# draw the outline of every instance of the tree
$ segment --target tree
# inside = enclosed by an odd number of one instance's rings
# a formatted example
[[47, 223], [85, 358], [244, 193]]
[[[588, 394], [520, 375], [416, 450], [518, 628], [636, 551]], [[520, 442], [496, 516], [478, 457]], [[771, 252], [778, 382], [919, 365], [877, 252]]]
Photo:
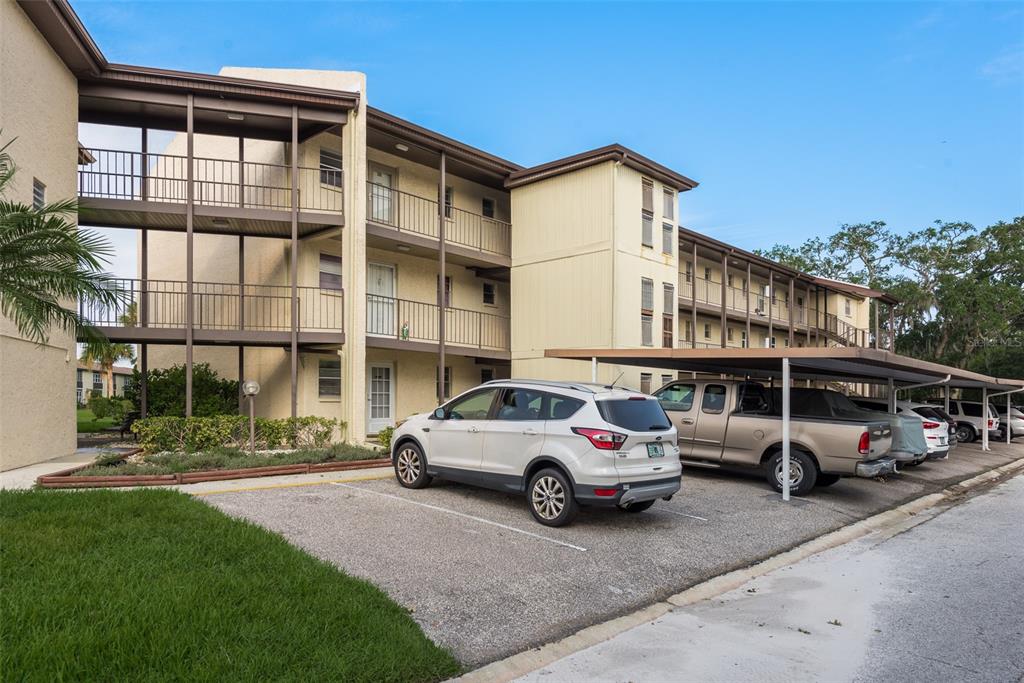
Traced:
[[113, 398], [115, 391], [113, 373], [113, 367], [118, 360], [135, 360], [133, 345], [122, 343], [113, 343], [107, 340], [93, 340], [85, 343], [79, 360], [87, 365], [99, 364], [105, 375], [108, 391], [107, 395]]
[[[193, 416], [200, 417], [238, 413], [239, 387], [237, 380], [222, 379], [207, 363], [196, 363], [193, 368]], [[172, 416], [183, 417], [185, 413], [185, 365], [175, 365], [167, 368], [149, 370], [147, 374], [147, 412], [149, 416]], [[136, 370], [131, 381], [126, 385], [125, 398], [133, 403], [136, 410], [140, 410], [140, 390], [143, 376]]]
[[8, 150], [13, 140], [0, 147], [0, 313], [14, 322], [20, 334], [36, 343], [45, 343], [53, 326], [94, 341], [103, 337], [73, 308], [66, 308], [64, 302], [82, 301], [101, 308], [115, 305], [126, 296], [101, 269], [111, 253], [108, 242], [94, 233], [78, 229], [70, 220], [76, 212], [75, 200], [65, 200], [36, 207], [7, 199], [7, 193], [13, 185], [17, 168]]

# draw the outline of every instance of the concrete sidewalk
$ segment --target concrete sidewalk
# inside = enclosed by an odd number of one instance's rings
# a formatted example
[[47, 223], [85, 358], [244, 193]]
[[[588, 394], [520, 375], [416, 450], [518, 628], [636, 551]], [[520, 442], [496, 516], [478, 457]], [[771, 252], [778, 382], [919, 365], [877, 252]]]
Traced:
[[745, 680], [912, 681], [954, 679], [960, 681], [1019, 681], [1024, 674], [1024, 596], [1018, 588], [1024, 580], [1024, 476], [1018, 476], [954, 508], [933, 510], [928, 521], [904, 531], [879, 532], [764, 575], [716, 598], [674, 610], [648, 624], [630, 630], [518, 679], [522, 683], [548, 681], [734, 681]]
[[98, 448], [80, 448], [73, 453], [42, 462], [11, 470], [0, 472], [0, 489], [28, 489], [34, 486], [38, 477], [48, 475], [80, 465], [91, 463], [100, 453], [102, 449]]

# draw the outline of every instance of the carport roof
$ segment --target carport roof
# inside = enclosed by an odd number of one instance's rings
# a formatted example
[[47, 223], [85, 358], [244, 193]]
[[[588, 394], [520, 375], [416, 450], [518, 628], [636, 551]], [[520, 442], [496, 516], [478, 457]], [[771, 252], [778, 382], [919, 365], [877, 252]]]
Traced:
[[954, 367], [913, 358], [878, 349], [857, 347], [797, 348], [777, 349], [735, 348], [709, 349], [653, 348], [639, 349], [547, 349], [544, 356], [554, 358], [588, 360], [596, 358], [598, 362], [695, 372], [772, 377], [781, 376], [781, 359], [789, 358], [793, 378], [833, 381], [851, 381], [871, 383], [885, 383], [891, 377], [897, 386], [941, 381], [950, 375], [949, 386], [963, 388], [986, 388], [997, 392], [1024, 388], [1024, 379], [1005, 379], [992, 377]]

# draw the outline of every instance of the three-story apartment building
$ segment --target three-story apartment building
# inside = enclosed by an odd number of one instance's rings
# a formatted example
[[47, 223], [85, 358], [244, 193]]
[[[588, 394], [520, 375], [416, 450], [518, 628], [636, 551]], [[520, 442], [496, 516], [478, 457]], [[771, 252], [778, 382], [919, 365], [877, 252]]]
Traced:
[[[68, 77], [60, 93], [78, 113], [72, 124], [109, 126], [118, 148], [76, 148], [73, 125], [61, 124], [71, 160], [51, 159], [55, 174], [72, 174], [76, 155], [79, 224], [139, 231], [138, 276], [120, 283], [129, 295], [122, 306], [82, 312], [113, 340], [139, 344], [141, 369], [184, 363], [208, 362], [224, 376], [260, 381], [257, 413], [268, 416], [319, 415], [340, 418], [346, 425], [341, 437], [357, 441], [484, 380], [509, 376], [590, 379], [591, 369], [580, 363], [543, 357], [547, 348], [795, 344], [878, 344], [880, 331], [868, 331], [868, 302], [891, 301], [881, 293], [809, 276], [681, 227], [679, 197], [696, 186], [694, 180], [616, 144], [528, 169], [367, 105], [367, 79], [362, 73], [284, 69], [226, 68], [215, 76], [107, 63], [67, 3], [0, 2]], [[649, 390], [672, 377], [660, 370], [602, 366], [600, 378]], [[170, 131], [171, 144], [157, 149], [151, 140]]]

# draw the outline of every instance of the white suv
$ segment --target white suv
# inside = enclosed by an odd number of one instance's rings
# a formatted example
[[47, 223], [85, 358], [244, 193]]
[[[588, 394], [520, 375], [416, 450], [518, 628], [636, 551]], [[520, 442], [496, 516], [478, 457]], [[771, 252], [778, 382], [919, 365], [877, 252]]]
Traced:
[[626, 512], [641, 512], [651, 507], [658, 498], [668, 500], [680, 489], [681, 471], [676, 430], [655, 398], [638, 392], [593, 384], [525, 380], [494, 380], [461, 394], [433, 412], [410, 417], [395, 430], [392, 439], [392, 459], [399, 484], [412, 489], [425, 487], [436, 477], [508, 492], [526, 493], [533, 516], [543, 525], [560, 526], [570, 523], [581, 505], [617, 506]]

